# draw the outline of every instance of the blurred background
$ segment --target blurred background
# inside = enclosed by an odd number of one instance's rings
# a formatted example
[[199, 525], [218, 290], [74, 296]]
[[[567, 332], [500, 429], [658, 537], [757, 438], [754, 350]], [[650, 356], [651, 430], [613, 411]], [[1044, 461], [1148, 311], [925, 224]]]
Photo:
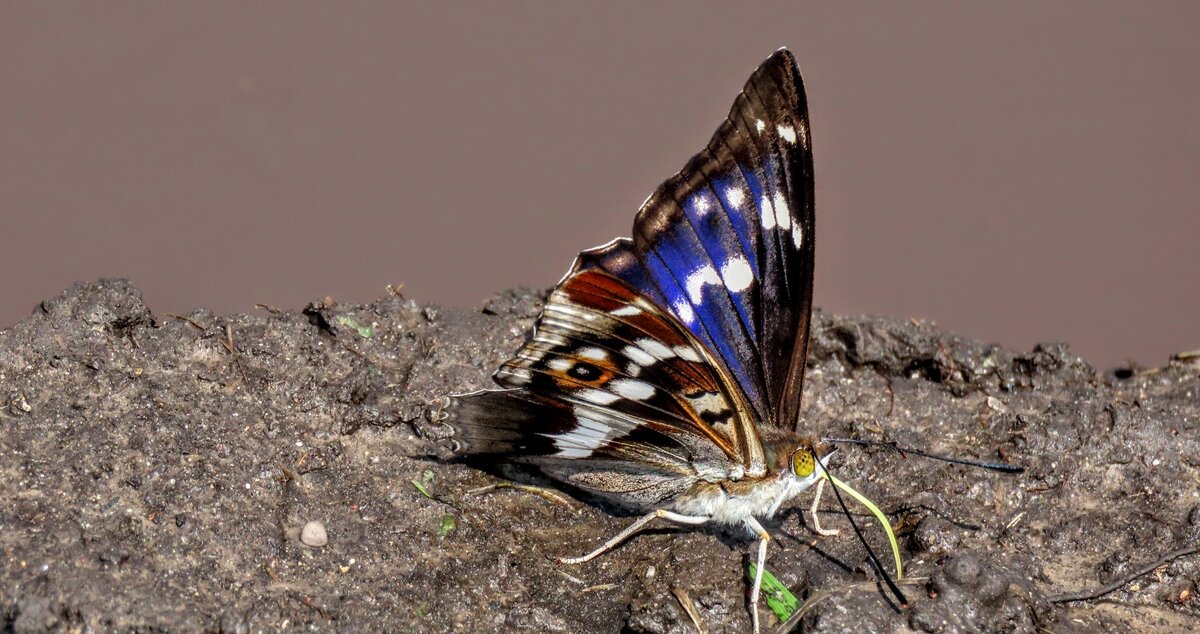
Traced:
[[1064, 340], [1096, 366], [1161, 365], [1171, 353], [1200, 347], [1200, 125], [1200, 2], [816, 3], [624, 3], [176, 2], [0, 2], [0, 327], [8, 327], [74, 281], [131, 276], [154, 312], [252, 311], [256, 302], [292, 309], [327, 294], [341, 301], [372, 301], [394, 283], [418, 301], [474, 307], [496, 291], [518, 285], [546, 288], [558, 280], [577, 251], [628, 233], [634, 213], [646, 195], [706, 142], [749, 73], [776, 47], [789, 46], [802, 64], [809, 94], [817, 172], [818, 229], [816, 303], [829, 311], [927, 318], [963, 335], [1026, 350], [1038, 341]]

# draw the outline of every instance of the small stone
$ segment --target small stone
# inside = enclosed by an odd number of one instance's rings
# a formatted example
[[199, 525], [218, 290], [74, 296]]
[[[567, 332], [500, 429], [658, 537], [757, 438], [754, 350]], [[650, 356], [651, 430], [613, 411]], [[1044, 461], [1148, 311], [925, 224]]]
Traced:
[[974, 585], [981, 574], [982, 568], [978, 560], [972, 554], [963, 554], [958, 556], [945, 565], [944, 569], [947, 577], [952, 581], [959, 585], [966, 586]]
[[9, 401], [9, 411], [15, 416], [20, 416], [30, 412], [32, 408], [27, 401], [23, 394], [18, 393], [12, 396]]
[[316, 521], [310, 521], [304, 525], [301, 531], [300, 538], [301, 542], [308, 546], [316, 548], [325, 546], [328, 542], [328, 538], [326, 530], [322, 522]]

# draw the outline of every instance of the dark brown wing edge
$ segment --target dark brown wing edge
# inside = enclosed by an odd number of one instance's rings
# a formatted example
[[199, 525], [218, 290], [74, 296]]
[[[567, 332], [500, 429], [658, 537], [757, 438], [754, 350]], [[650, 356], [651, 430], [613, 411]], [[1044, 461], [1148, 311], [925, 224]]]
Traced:
[[799, 222], [803, 229], [804, 241], [789, 272], [789, 284], [793, 300], [799, 303], [790, 363], [783, 385], [777, 396], [774, 421], [782, 427], [800, 431], [799, 413], [801, 405], [811, 325], [815, 254], [815, 202], [813, 157], [811, 143], [811, 132], [806, 95], [802, 77], [794, 57], [788, 49], [780, 49], [762, 65], [769, 72], [756, 73], [751, 82], [761, 96], [765, 91], [756, 85], [760, 82], [775, 82], [774, 89], [790, 103], [799, 141], [793, 149], [782, 153], [787, 159], [788, 194], [793, 204], [794, 215], [793, 222]]

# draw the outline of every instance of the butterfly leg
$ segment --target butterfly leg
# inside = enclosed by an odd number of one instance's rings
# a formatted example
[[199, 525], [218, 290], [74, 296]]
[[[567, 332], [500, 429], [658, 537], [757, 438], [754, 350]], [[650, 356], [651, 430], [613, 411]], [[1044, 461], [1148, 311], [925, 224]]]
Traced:
[[573, 558], [560, 558], [561, 562], [567, 564], [576, 564], [589, 561], [613, 548], [634, 534], [640, 531], [648, 524], [656, 519], [662, 518], [677, 523], [689, 525], [700, 525], [712, 519], [704, 516], [692, 516], [680, 514], [662, 509], [658, 509], [640, 518], [624, 530], [609, 540], [599, 548], [584, 556]]
[[825, 529], [821, 527], [817, 513], [825, 482], [824, 478], [817, 481], [817, 486], [810, 511], [813, 522], [814, 529], [819, 535], [826, 536], [835, 536], [840, 534], [840, 529]]
[[759, 539], [756, 570], [751, 592], [750, 603], [750, 609], [753, 625], [753, 633], [758, 634], [760, 630], [758, 611], [758, 605], [765, 566], [767, 546], [771, 538], [769, 534], [755, 518], [751, 517], [745, 521], [746, 527], [756, 534]]

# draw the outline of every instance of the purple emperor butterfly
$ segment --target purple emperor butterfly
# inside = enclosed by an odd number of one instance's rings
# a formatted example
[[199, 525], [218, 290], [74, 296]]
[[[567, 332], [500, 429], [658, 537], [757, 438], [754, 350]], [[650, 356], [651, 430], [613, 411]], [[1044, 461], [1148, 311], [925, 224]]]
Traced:
[[819, 479], [828, 450], [800, 432], [799, 412], [809, 335], [814, 261], [814, 193], [809, 121], [802, 80], [791, 52], [781, 48], [753, 73], [708, 145], [649, 197], [636, 216], [632, 239], [622, 238], [580, 253], [570, 271], [552, 292], [528, 342], [493, 377], [504, 388], [459, 396], [447, 410], [461, 452], [530, 465], [576, 489], [646, 514], [629, 528], [592, 553], [566, 562], [579, 563], [600, 555], [657, 518], [690, 525], [710, 523], [741, 527], [760, 540], [750, 610], [758, 631], [757, 604], [769, 535], [760, 522]]

